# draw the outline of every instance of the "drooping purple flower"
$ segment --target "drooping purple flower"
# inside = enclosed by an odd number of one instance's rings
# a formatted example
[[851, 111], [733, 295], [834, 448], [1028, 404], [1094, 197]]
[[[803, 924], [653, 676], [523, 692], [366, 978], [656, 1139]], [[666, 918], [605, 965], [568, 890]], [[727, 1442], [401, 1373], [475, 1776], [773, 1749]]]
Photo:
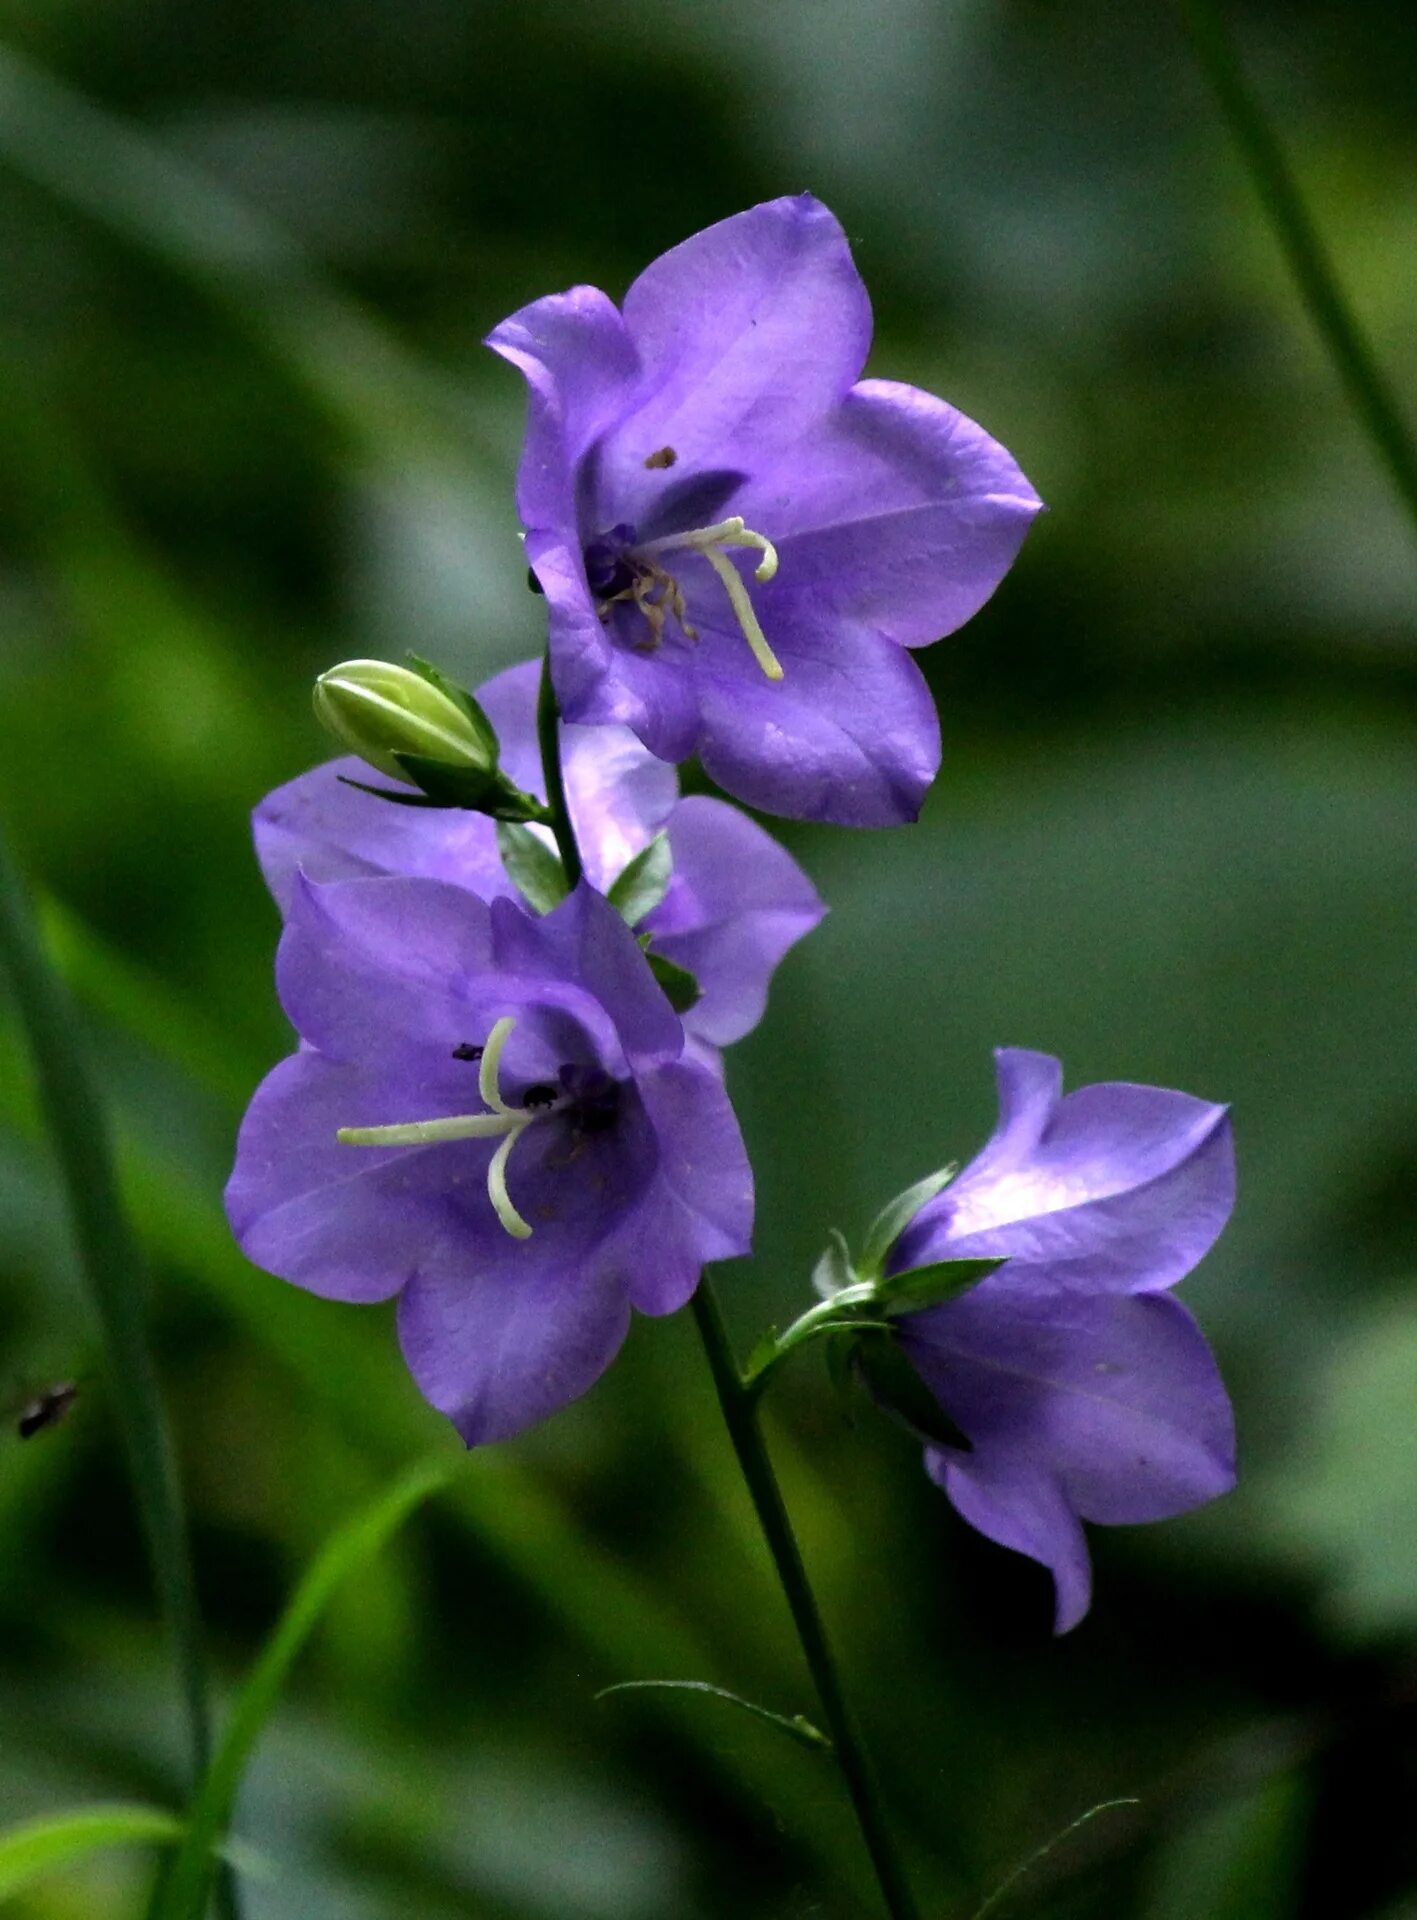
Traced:
[[902, 1346], [941, 1406], [970, 1442], [970, 1449], [928, 1446], [926, 1467], [966, 1521], [989, 1537], [1045, 1564], [1055, 1576], [1058, 1632], [1077, 1624], [1090, 1603], [1091, 1567], [1081, 1522], [1124, 1523], [1169, 1518], [1221, 1495], [1234, 1483], [1234, 1433], [1230, 1405], [1207, 1344], [1189, 1313], [1166, 1292], [1195, 1266], [1222, 1231], [1234, 1200], [1233, 1145], [1226, 1109], [1178, 1092], [1127, 1083], [1092, 1084], [1063, 1097], [1060, 1063], [1044, 1053], [1005, 1048], [996, 1054], [1000, 1104], [999, 1127], [978, 1157], [913, 1219], [890, 1257], [894, 1271], [955, 1259], [1000, 1258], [1007, 1262], [969, 1293], [900, 1321]]
[[430, 879], [376, 878], [319, 885], [297, 881], [278, 958], [278, 986], [302, 1045], [258, 1089], [242, 1127], [226, 1204], [236, 1238], [254, 1263], [320, 1296], [357, 1303], [399, 1297], [398, 1330], [408, 1366], [425, 1397], [451, 1419], [469, 1445], [515, 1434], [585, 1392], [619, 1351], [632, 1310], [665, 1315], [686, 1302], [704, 1265], [748, 1250], [753, 1184], [735, 1118], [716, 1073], [684, 1054], [684, 1032], [620, 915], [584, 883], [544, 919], [501, 897], [487, 905], [467, 890]]
[[[623, 726], [562, 726], [560, 734], [568, 802], [590, 882], [603, 893], [660, 830], [666, 832], [674, 870], [665, 897], [640, 923], [659, 953], [694, 973], [702, 994], [683, 1022], [693, 1041], [714, 1049], [738, 1040], [761, 1019], [772, 973], [788, 949], [819, 922], [826, 908], [799, 866], [766, 832], [726, 803], [705, 797], [679, 798], [675, 770], [657, 759]], [[284, 912], [293, 896], [298, 871], [317, 881], [383, 874], [419, 875], [464, 886], [485, 900], [518, 897], [499, 854], [494, 823], [484, 815], [454, 810], [404, 808], [345, 784], [339, 776], [367, 780], [369, 769], [351, 758], [318, 767], [268, 795], [253, 815], [256, 846], [264, 874]], [[535, 720], [538, 666], [525, 662], [498, 675], [477, 690], [477, 698], [500, 734], [504, 770], [524, 790], [544, 798]]]
[[698, 752], [711, 777], [737, 798], [774, 813], [867, 826], [913, 819], [939, 764], [939, 728], [927, 686], [907, 652], [961, 626], [989, 597], [1011, 564], [1040, 501], [1008, 452], [945, 402], [898, 382], [860, 379], [872, 332], [870, 305], [840, 225], [820, 202], [807, 195], [764, 203], [695, 235], [647, 267], [618, 309], [602, 291], [584, 286], [538, 300], [499, 325], [487, 343], [524, 373], [529, 387], [528, 427], [517, 489], [528, 560], [549, 604], [552, 675], [563, 714], [575, 722], [622, 722], [668, 762]]

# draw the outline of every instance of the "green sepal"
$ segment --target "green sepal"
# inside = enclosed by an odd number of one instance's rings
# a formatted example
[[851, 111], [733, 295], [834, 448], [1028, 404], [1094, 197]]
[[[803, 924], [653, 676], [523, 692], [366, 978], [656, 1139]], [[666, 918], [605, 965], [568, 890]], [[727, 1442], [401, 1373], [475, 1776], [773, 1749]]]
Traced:
[[437, 804], [447, 808], [491, 813], [507, 791], [507, 782], [494, 770], [460, 767], [419, 754], [396, 752], [391, 756], [413, 784]]
[[398, 805], [419, 808], [440, 808], [444, 804], [421, 793], [405, 792], [375, 786], [344, 775], [336, 775], [339, 782], [355, 789]]
[[952, 1163], [921, 1180], [897, 1196], [882, 1209], [870, 1226], [857, 1268], [861, 1278], [878, 1278], [894, 1244], [919, 1211], [946, 1186], [958, 1170], [958, 1163]]
[[509, 878], [537, 913], [548, 913], [565, 899], [570, 890], [564, 868], [558, 854], [527, 826], [520, 823], [497, 821], [496, 835], [499, 852]]
[[449, 679], [433, 664], [410, 650], [405, 655], [413, 671], [458, 707], [466, 717], [491, 770], [496, 770], [500, 756], [500, 744], [496, 731], [481, 705], [472, 694]]
[[652, 973], [676, 1013], [682, 1015], [692, 1009], [701, 997], [701, 989], [695, 976], [688, 970], [661, 955], [648, 951], [646, 957]]
[[1005, 1263], [1001, 1258], [940, 1261], [882, 1277], [875, 1283], [877, 1298], [886, 1311], [896, 1313], [920, 1311], [958, 1297], [983, 1281]]
[[855, 1282], [856, 1277], [848, 1244], [843, 1234], [836, 1227], [829, 1230], [829, 1243], [816, 1262], [812, 1274], [813, 1288], [822, 1299], [830, 1299]]
[[667, 835], [661, 831], [626, 865], [609, 889], [608, 900], [630, 927], [635, 927], [664, 900], [672, 875], [672, 858]]
[[940, 1406], [907, 1357], [895, 1336], [863, 1331], [852, 1353], [853, 1364], [871, 1397], [890, 1416], [924, 1443], [958, 1450], [970, 1451], [971, 1443]]

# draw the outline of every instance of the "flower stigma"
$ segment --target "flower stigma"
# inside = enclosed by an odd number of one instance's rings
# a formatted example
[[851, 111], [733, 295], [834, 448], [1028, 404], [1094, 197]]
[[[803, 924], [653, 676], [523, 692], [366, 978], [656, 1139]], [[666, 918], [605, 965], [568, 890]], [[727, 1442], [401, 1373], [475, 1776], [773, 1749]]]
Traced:
[[629, 600], [645, 618], [651, 630], [650, 650], [659, 645], [666, 613], [672, 613], [687, 639], [698, 639], [697, 631], [688, 620], [685, 598], [673, 574], [657, 564], [656, 556], [676, 551], [698, 552], [709, 564], [722, 584], [734, 615], [759, 667], [769, 681], [780, 681], [785, 674], [762, 629], [742, 579], [726, 555], [726, 549], [750, 549], [761, 553], [753, 577], [762, 584], [772, 579], [778, 570], [778, 554], [772, 542], [735, 515], [705, 527], [659, 537], [626, 548], [618, 565], [604, 572], [598, 555], [604, 543], [595, 542], [596, 569], [611, 589], [602, 603], [602, 611], [618, 600]]
[[[350, 1146], [418, 1146], [478, 1138], [500, 1139], [487, 1170], [487, 1193], [503, 1229], [515, 1239], [529, 1239], [533, 1229], [516, 1208], [507, 1189], [507, 1167], [511, 1152], [527, 1127], [559, 1110], [560, 1102], [557, 1092], [545, 1085], [532, 1086], [522, 1106], [511, 1105], [503, 1098], [500, 1086], [500, 1060], [516, 1021], [505, 1015], [494, 1023], [478, 1059], [478, 1092], [489, 1112], [378, 1126], [339, 1128], [336, 1137], [340, 1144]], [[477, 1050], [462, 1044], [453, 1050], [455, 1058], [467, 1058]]]

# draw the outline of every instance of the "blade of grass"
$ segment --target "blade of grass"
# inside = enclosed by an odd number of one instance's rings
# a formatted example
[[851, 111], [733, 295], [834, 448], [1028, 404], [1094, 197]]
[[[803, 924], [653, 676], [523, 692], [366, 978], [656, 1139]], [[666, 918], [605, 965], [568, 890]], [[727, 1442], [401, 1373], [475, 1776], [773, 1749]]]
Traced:
[[1250, 86], [1220, 8], [1211, 0], [1176, 0], [1194, 54], [1213, 91], [1268, 220], [1285, 255], [1301, 297], [1347, 391], [1350, 401], [1414, 524], [1417, 528], [1417, 445], [1367, 337], [1347, 299], [1325, 242], [1307, 205], [1280, 140], [1257, 94]]
[[209, 1768], [194, 1799], [183, 1838], [149, 1908], [151, 1920], [201, 1920], [240, 1783], [257, 1740], [275, 1708], [293, 1666], [338, 1587], [372, 1558], [420, 1504], [450, 1482], [459, 1462], [445, 1455], [419, 1464], [339, 1527], [304, 1576], [237, 1698]]
[[0, 834], [0, 967], [9, 977], [15, 1005], [33, 1063], [42, 1108], [61, 1169], [83, 1278], [101, 1334], [104, 1371], [118, 1422], [160, 1600], [174, 1650], [185, 1705], [194, 1778], [205, 1770], [209, 1740], [205, 1673], [197, 1605], [175, 1463], [146, 1334], [140, 1259], [122, 1207], [102, 1108], [76, 1035], [73, 1014], [43, 952], [19, 873]]
[[173, 1844], [184, 1832], [182, 1821], [171, 1813], [142, 1806], [115, 1804], [42, 1816], [0, 1833], [0, 1900], [10, 1900], [55, 1872], [97, 1851], [124, 1845]]

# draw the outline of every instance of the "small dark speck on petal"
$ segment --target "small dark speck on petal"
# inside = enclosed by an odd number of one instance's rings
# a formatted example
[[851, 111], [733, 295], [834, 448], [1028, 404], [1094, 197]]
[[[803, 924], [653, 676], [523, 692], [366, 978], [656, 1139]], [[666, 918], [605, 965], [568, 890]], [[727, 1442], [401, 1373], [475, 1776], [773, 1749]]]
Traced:
[[644, 467], [648, 470], [666, 469], [675, 466], [678, 458], [677, 452], [671, 445], [665, 445], [645, 458]]

